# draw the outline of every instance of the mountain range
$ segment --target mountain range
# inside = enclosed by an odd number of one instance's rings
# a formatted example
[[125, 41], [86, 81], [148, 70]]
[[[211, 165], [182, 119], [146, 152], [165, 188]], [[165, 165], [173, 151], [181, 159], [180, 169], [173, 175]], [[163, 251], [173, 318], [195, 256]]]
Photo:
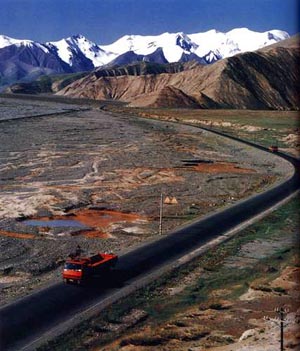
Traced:
[[98, 45], [81, 35], [76, 35], [59, 41], [43, 43], [29, 40], [18, 40], [0, 34], [0, 86], [5, 87], [17, 81], [25, 82], [33, 80], [43, 75], [82, 72], [92, 70], [98, 67], [109, 68], [118, 65], [125, 65], [141, 61], [162, 64], [180, 62], [196, 61], [202, 65], [207, 65], [228, 57], [248, 51], [253, 51], [289, 38], [288, 33], [280, 30], [272, 30], [261, 33], [252, 31], [246, 28], [238, 28], [225, 33], [212, 30], [203, 33], [187, 34], [182, 32], [174, 33], [165, 33], [155, 36], [126, 35], [109, 45]]
[[287, 39], [253, 52], [246, 52], [225, 58], [210, 65], [202, 65], [196, 62], [178, 63], [176, 65], [142, 62], [120, 67], [110, 68], [99, 68], [63, 88], [57, 94], [71, 97], [97, 99], [112, 99], [122, 101], [133, 107], [171, 107], [214, 108], [300, 110], [299, 93], [300, 89], [299, 72], [300, 53], [299, 46], [299, 35]]

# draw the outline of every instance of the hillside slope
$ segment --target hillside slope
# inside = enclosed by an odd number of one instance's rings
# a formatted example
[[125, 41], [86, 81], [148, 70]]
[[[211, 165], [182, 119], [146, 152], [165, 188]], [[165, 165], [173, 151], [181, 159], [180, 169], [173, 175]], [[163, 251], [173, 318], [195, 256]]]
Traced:
[[119, 76], [108, 76], [104, 77], [94, 72], [64, 88], [57, 94], [73, 97], [80, 97], [96, 99], [114, 99], [126, 102], [131, 106], [168, 107], [203, 107], [253, 109], [299, 109], [299, 93], [300, 89], [298, 69], [300, 60], [299, 44], [299, 37], [294, 37], [255, 52], [248, 52], [221, 60], [211, 65], [203, 66], [199, 65], [194, 68], [175, 73], [147, 74], [135, 76], [126, 74]]

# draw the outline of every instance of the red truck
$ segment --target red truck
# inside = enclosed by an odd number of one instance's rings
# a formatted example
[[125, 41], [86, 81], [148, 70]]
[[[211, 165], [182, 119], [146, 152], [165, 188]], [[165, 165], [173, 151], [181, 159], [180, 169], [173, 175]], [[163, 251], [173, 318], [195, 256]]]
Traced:
[[110, 253], [99, 253], [90, 257], [81, 257], [79, 256], [68, 259], [65, 263], [62, 275], [65, 283], [71, 282], [80, 285], [81, 283], [86, 281], [93, 276], [103, 273], [109, 270], [115, 266], [118, 260], [118, 256], [114, 254]]
[[270, 151], [273, 152], [277, 153], [278, 151], [278, 146], [276, 145], [271, 145], [269, 148]]

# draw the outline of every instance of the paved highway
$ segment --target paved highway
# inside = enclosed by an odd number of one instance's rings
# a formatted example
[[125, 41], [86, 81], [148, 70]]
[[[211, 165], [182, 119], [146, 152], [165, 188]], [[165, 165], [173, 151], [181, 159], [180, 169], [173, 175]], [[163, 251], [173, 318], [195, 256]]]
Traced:
[[[157, 240], [142, 246], [121, 256], [114, 273], [108, 277], [104, 287], [96, 284], [86, 287], [80, 287], [59, 283], [32, 294], [0, 309], [1, 350], [20, 350], [47, 331], [60, 323], [68, 320], [78, 313], [83, 311], [98, 302], [117, 292], [131, 280], [142, 276], [183, 255], [232, 229], [275, 205], [299, 189], [299, 161], [287, 155], [279, 153], [277, 154], [295, 165], [295, 173], [290, 179], [264, 192], [239, 202], [224, 210], [206, 217]], [[253, 143], [245, 142], [250, 145], [257, 147]]]

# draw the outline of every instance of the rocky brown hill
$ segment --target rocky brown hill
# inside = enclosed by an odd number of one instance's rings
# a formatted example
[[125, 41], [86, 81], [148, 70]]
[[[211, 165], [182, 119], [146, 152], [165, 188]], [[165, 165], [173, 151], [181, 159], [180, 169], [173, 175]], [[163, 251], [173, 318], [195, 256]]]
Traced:
[[64, 88], [57, 94], [73, 97], [80, 97], [96, 99], [113, 99], [126, 102], [131, 106], [166, 107], [228, 108], [249, 109], [299, 109], [299, 96], [300, 86], [298, 69], [300, 60], [299, 41], [299, 35], [258, 51], [245, 53], [221, 60], [211, 65], [199, 66], [176, 73], [165, 73], [132, 75], [126, 74], [118, 76], [104, 76], [96, 72], [90, 74], [83, 78], [76, 81]]
[[[97, 78], [104, 77], [112, 77], [128, 75], [133, 75], [133, 76], [154, 74], [169, 73], [176, 73], [193, 68], [199, 65], [197, 61], [190, 61], [186, 62], [176, 62], [168, 64], [161, 64], [153, 62], [135, 62], [137, 63], [121, 66], [109, 64], [96, 69], [94, 73]], [[57, 92], [73, 82], [89, 74], [89, 72], [80, 72], [78, 73], [74, 73], [54, 75], [44, 75], [30, 82], [19, 82], [11, 85], [4, 90], [5, 93], [24, 94], [56, 93]]]

